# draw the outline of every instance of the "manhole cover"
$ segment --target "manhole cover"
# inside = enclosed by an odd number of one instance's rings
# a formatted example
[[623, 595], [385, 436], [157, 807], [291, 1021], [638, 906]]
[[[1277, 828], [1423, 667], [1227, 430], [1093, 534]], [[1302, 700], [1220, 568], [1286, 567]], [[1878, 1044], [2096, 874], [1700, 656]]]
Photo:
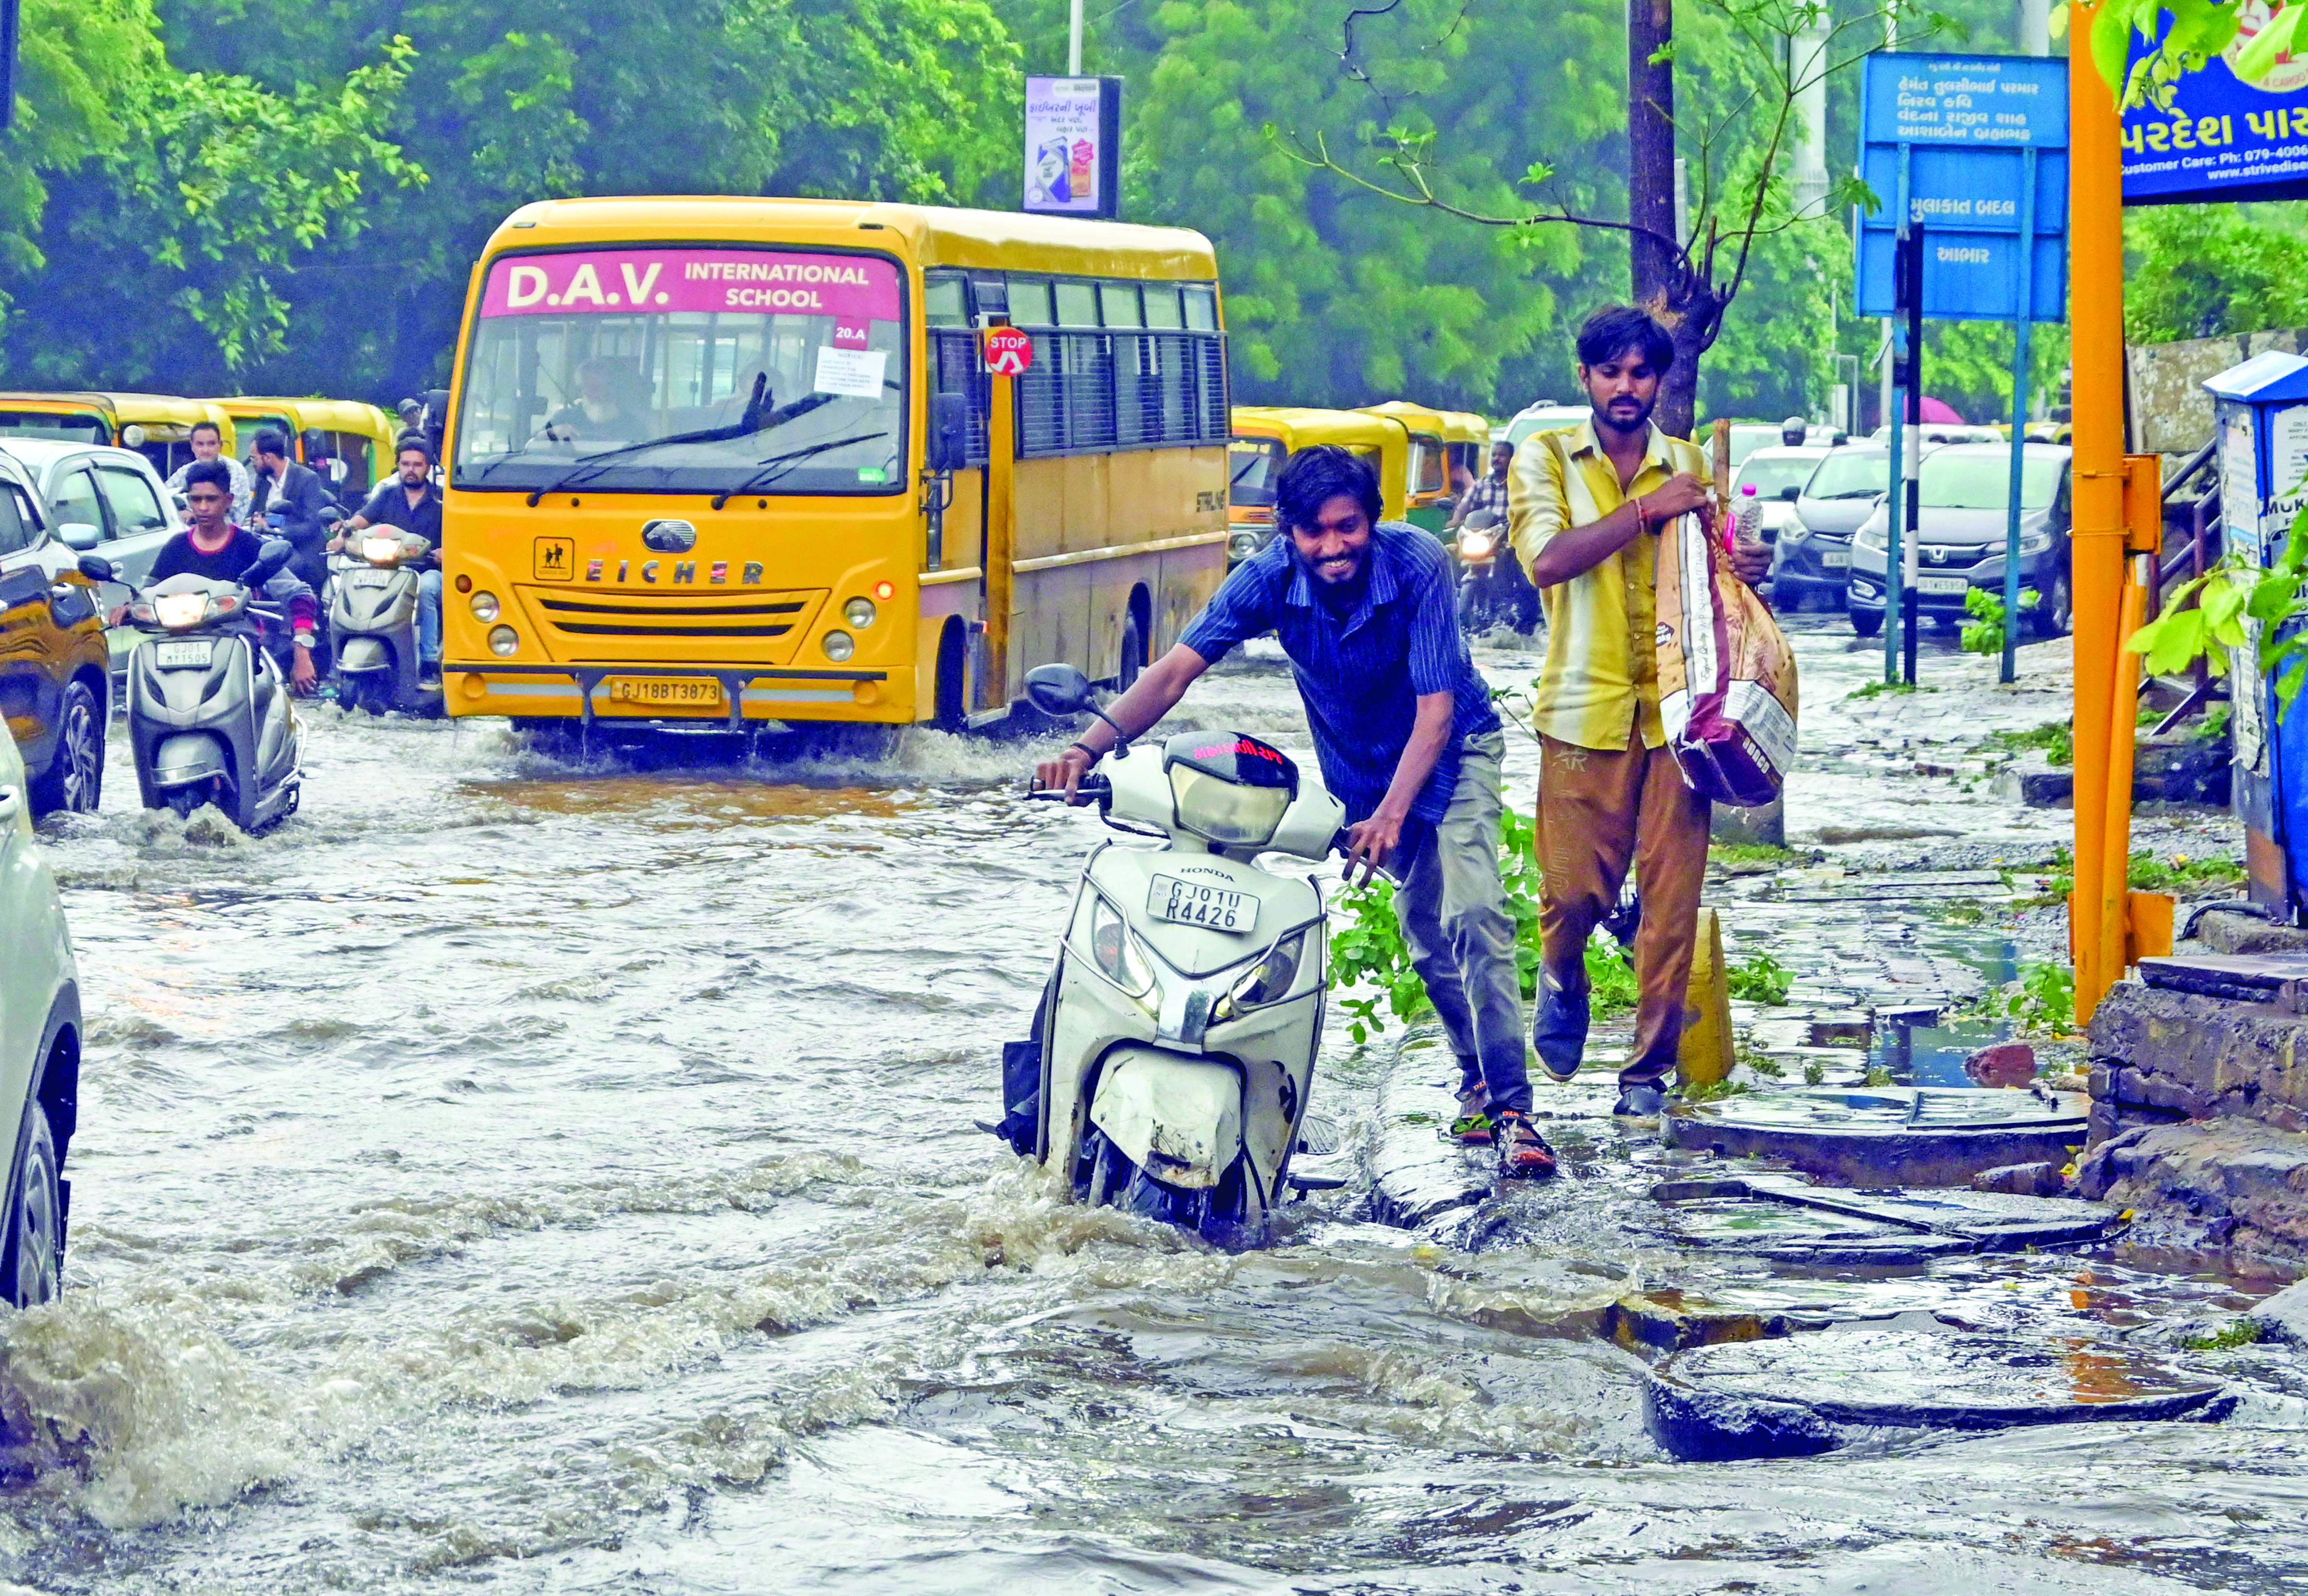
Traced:
[[1986, 1337], [1901, 1330], [1864, 1329], [1809, 1333], [1779, 1340], [1711, 1345], [1672, 1355], [1653, 1372], [1645, 1387], [1645, 1420], [1655, 1441], [1684, 1461], [1802, 1455], [1834, 1449], [1868, 1430], [1885, 1428], [1986, 1429], [2048, 1424], [2222, 1417], [2235, 1401], [2218, 1382], [2177, 1370], [2136, 1352], [2078, 1337]]
[[2006, 1164], [2046, 1161], [2063, 1163], [2084, 1143], [2088, 1101], [2081, 1093], [1963, 1088], [1820, 1089], [1778, 1090], [1678, 1108], [1669, 1118], [1670, 1134], [1678, 1146], [1712, 1151], [1720, 1156], [1778, 1158], [1816, 1178], [1841, 1186], [1959, 1186], [1979, 1171]]

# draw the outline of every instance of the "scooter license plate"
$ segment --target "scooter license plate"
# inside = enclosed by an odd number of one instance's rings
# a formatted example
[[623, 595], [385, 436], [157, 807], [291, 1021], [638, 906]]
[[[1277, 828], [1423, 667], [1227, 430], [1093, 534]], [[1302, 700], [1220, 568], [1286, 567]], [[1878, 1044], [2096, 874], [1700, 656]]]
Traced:
[[720, 682], [713, 678], [685, 679], [676, 678], [648, 680], [614, 679], [609, 684], [609, 696], [613, 701], [669, 705], [719, 705], [723, 700]]
[[382, 588], [388, 585], [393, 579], [395, 573], [385, 569], [371, 568], [353, 571], [349, 576], [349, 585], [355, 588]]
[[1822, 551], [1821, 561], [1824, 567], [1830, 569], [1847, 568], [1850, 564], [1850, 555], [1844, 551]]
[[160, 669], [208, 668], [212, 660], [213, 639], [184, 640], [152, 643], [155, 665]]
[[1255, 928], [1260, 901], [1253, 894], [1191, 883], [1176, 877], [1157, 875], [1151, 880], [1148, 910], [1155, 919], [1246, 936]]

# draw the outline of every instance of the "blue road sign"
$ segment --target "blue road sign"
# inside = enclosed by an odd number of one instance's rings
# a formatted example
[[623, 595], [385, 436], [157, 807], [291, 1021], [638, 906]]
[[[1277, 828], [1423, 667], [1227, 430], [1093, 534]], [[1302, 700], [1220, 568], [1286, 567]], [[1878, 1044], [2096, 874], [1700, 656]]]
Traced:
[[1936, 318], [2013, 320], [2024, 313], [2036, 321], [2063, 321], [2065, 312], [2068, 108], [2066, 64], [2055, 58], [1885, 52], [1864, 60], [1861, 177], [1885, 203], [1860, 221], [1856, 308], [1866, 316], [1899, 314], [1893, 258], [1898, 239], [1909, 226], [1924, 231], [1924, 315]]
[[[2238, 36], [2221, 55], [2175, 82], [2170, 110], [2146, 104], [2126, 112], [2123, 120], [2123, 195], [2126, 205], [2281, 199], [2308, 194], [2308, 48], [2278, 61], [2257, 84], [2236, 78], [2231, 67], [2254, 34], [2277, 13], [2263, 4], [2244, 5]], [[2161, 29], [2168, 30], [2173, 16], [2159, 12]], [[2134, 58], [2146, 47], [2134, 34]]]

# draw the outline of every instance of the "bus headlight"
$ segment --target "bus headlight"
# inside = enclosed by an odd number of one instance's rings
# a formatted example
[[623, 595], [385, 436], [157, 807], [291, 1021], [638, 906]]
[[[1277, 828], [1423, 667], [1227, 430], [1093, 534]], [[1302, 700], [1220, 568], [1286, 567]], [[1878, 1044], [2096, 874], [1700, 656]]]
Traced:
[[485, 591], [473, 594], [469, 601], [471, 611], [475, 617], [485, 624], [494, 622], [500, 613], [499, 600], [492, 593]]
[[871, 626], [876, 618], [877, 611], [872, 600], [863, 597], [855, 597], [846, 602], [843, 613], [848, 623], [852, 628], [862, 630]]
[[493, 652], [500, 656], [510, 656], [516, 652], [519, 647], [519, 638], [514, 629], [508, 625], [497, 625], [491, 630], [487, 638], [488, 645]]
[[822, 641], [822, 651], [826, 658], [836, 662], [844, 661], [851, 658], [855, 651], [855, 641], [848, 633], [839, 630], [827, 632]]

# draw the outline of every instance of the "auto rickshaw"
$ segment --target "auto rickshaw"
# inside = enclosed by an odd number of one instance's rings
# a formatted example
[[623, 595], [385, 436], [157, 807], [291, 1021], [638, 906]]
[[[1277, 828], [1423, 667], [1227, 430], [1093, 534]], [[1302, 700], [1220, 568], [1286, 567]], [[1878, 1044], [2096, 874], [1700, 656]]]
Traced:
[[1447, 522], [1453, 497], [1450, 479], [1450, 441], [1452, 425], [1447, 414], [1405, 400], [1361, 408], [1363, 413], [1391, 418], [1403, 426], [1409, 436], [1406, 520], [1440, 536]]
[[1442, 412], [1446, 422], [1445, 444], [1448, 462], [1446, 479], [1454, 477], [1457, 468], [1464, 467], [1470, 480], [1479, 480], [1488, 472], [1493, 428], [1486, 418], [1472, 412]]
[[1314, 444], [1337, 444], [1373, 461], [1380, 478], [1382, 517], [1398, 520], [1405, 517], [1408, 434], [1400, 422], [1365, 412], [1292, 407], [1235, 407], [1232, 411], [1231, 484], [1229, 496], [1229, 567], [1263, 548], [1274, 537], [1274, 483], [1290, 453]]
[[377, 483], [392, 473], [398, 427], [392, 418], [380, 408], [360, 401], [314, 398], [236, 397], [211, 401], [241, 423], [243, 433], [252, 443], [256, 433], [269, 427], [280, 431], [289, 439], [296, 460], [309, 466], [324, 465], [323, 477], [349, 505], [356, 508]]
[[194, 458], [189, 444], [194, 424], [208, 420], [219, 426], [224, 450], [235, 448], [236, 432], [232, 418], [212, 402], [166, 395], [90, 391], [58, 393], [0, 392], [0, 436], [104, 444], [134, 449], [145, 455], [164, 479]]

